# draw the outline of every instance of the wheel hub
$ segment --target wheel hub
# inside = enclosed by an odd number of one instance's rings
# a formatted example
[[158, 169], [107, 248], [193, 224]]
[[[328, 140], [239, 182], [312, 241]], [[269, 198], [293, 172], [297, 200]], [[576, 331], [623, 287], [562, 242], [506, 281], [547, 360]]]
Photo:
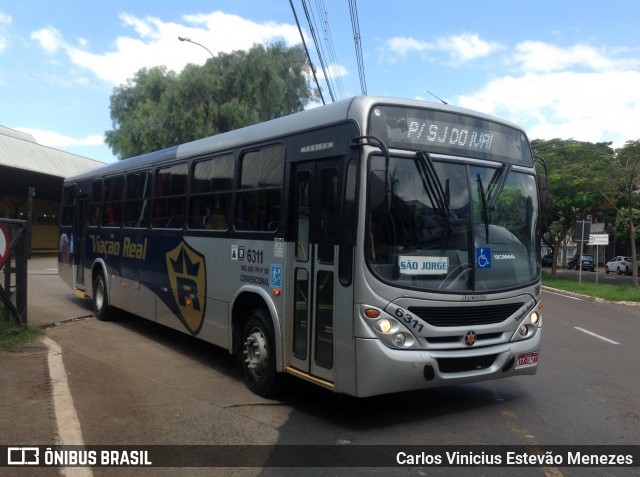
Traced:
[[264, 335], [261, 330], [256, 329], [249, 335], [244, 343], [244, 348], [245, 362], [248, 368], [254, 372], [258, 376], [262, 375], [265, 371], [267, 367], [267, 360], [268, 354], [266, 337]]

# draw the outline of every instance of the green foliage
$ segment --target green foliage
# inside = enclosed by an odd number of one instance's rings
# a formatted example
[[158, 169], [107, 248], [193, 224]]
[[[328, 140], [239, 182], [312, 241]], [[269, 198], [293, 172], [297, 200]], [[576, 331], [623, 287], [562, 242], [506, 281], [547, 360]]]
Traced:
[[[616, 244], [621, 247], [622, 250], [631, 250], [630, 238], [628, 221], [629, 213], [627, 208], [620, 208], [614, 227], [614, 236]], [[634, 227], [636, 247], [636, 251], [640, 245], [640, 209], [634, 208], [632, 212]], [[632, 255], [630, 251], [628, 255]]]
[[535, 140], [531, 143], [534, 153], [543, 157], [548, 164], [549, 205], [543, 212], [543, 220], [546, 225], [545, 241], [557, 252], [560, 244], [571, 230], [576, 222], [583, 219], [589, 214], [599, 214], [611, 208], [602, 192], [605, 185], [602, 178], [606, 170], [606, 157], [614, 152], [609, 143], [591, 143], [572, 140], [553, 139], [547, 141]]
[[41, 328], [27, 327], [18, 326], [7, 317], [4, 309], [0, 304], [0, 351], [14, 351], [18, 349], [19, 345], [31, 342], [40, 338], [44, 333]]
[[543, 285], [553, 288], [609, 301], [640, 302], [640, 291], [635, 287], [628, 285], [616, 285], [599, 283], [599, 284], [583, 281], [581, 283], [575, 279], [560, 277], [553, 277], [547, 272], [543, 270], [542, 279]]
[[106, 132], [105, 140], [115, 154], [122, 159], [168, 147], [301, 111], [315, 97], [307, 81], [309, 67], [303, 50], [299, 47], [288, 48], [282, 42], [267, 46], [257, 45], [247, 51], [238, 51], [228, 54], [221, 53], [201, 67], [190, 63], [179, 75], [162, 67], [140, 70], [124, 85], [115, 88], [111, 98], [111, 117], [114, 129]]

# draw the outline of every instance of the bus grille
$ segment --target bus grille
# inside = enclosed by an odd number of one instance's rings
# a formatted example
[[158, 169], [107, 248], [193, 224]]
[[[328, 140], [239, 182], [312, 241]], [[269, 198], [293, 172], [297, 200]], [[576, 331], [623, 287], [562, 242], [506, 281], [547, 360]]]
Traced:
[[445, 373], [452, 373], [472, 371], [489, 368], [494, 362], [498, 354], [463, 358], [444, 358], [436, 359], [440, 372]]
[[408, 307], [411, 312], [432, 326], [440, 327], [475, 326], [493, 324], [499, 323], [507, 319], [525, 304], [521, 302], [519, 303], [500, 304], [474, 307]]

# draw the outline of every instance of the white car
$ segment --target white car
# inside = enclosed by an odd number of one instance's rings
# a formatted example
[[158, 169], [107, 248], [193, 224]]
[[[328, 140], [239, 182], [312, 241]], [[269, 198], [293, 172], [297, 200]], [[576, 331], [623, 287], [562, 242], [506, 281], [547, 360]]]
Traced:
[[621, 256], [616, 256], [605, 265], [605, 271], [607, 274], [611, 271], [615, 271], [619, 274], [623, 273], [629, 275], [632, 269], [632, 261], [631, 257]]

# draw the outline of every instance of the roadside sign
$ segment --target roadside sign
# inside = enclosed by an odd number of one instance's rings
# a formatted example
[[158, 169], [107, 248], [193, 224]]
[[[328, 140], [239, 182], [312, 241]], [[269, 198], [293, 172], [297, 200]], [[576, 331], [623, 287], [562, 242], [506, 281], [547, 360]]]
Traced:
[[609, 245], [609, 235], [607, 234], [590, 234], [588, 244], [591, 245]]
[[589, 239], [591, 223], [587, 221], [581, 221], [575, 223], [574, 240], [576, 242], [587, 242]]
[[8, 233], [4, 224], [0, 224], [0, 269], [5, 263], [10, 255], [10, 241]]

